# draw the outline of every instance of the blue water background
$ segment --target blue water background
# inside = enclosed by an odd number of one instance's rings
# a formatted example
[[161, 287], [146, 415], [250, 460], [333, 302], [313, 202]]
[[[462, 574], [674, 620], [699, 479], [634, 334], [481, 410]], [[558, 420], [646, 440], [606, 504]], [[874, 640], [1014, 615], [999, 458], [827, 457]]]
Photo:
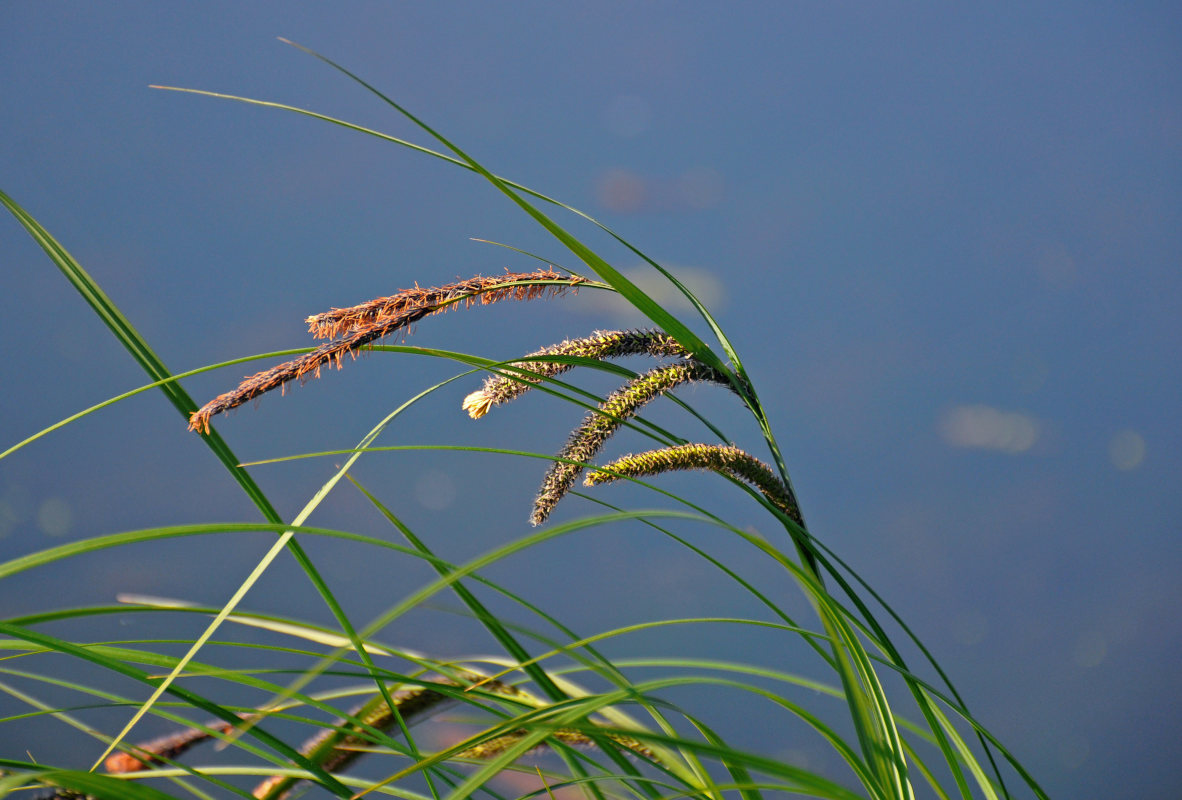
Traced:
[[[700, 290], [740, 352], [765, 402], [812, 529], [887, 597], [941, 660], [979, 716], [1056, 797], [1167, 797], [1182, 784], [1179, 717], [1182, 401], [1182, 17], [1173, 3], [1032, 3], [1006, 7], [784, 3], [102, 4], [0, 4], [0, 186], [60, 238], [175, 372], [264, 351], [307, 346], [305, 315], [419, 285], [535, 267], [529, 258], [469, 238], [500, 240], [574, 268], [574, 258], [477, 177], [392, 145], [293, 114], [149, 89], [156, 82], [295, 104], [428, 144], [424, 136], [371, 95], [275, 36], [312, 46], [363, 76], [497, 171], [594, 214]], [[95, 414], [0, 461], [0, 555], [6, 559], [80, 538], [158, 525], [260, 518], [160, 393], [151, 392]], [[13, 220], [0, 221], [0, 322], [6, 373], [0, 400], [0, 449], [146, 378]], [[554, 542], [489, 571], [584, 634], [644, 618], [762, 613], [701, 562], [637, 525]], [[364, 458], [355, 474], [446, 557], [460, 561], [521, 536], [544, 462], [457, 453], [396, 452]], [[216, 423], [244, 461], [351, 446], [394, 407], [459, 369], [423, 356], [375, 354]], [[0, 615], [100, 603], [128, 590], [221, 605], [271, 541], [257, 534], [171, 542], [62, 562], [0, 582]], [[643, 322], [586, 292], [551, 302], [481, 308], [425, 320], [406, 343], [509, 358], [563, 338]], [[458, 408], [480, 379], [472, 375], [413, 407], [382, 439], [382, 444], [467, 444], [555, 452], [580, 411], [537, 395], [473, 423]], [[352, 614], [366, 620], [430, 578], [426, 569], [352, 548], [309, 543]], [[752, 633], [724, 627], [617, 641], [608, 652], [748, 659], [804, 674], [822, 674], [796, 644], [778, 652]], [[734, 720], [724, 695], [701, 698], [713, 721], [745, 745], [843, 776], [823, 746], [759, 703]], [[449, 656], [494, 649], [444, 598], [440, 610], [402, 619], [386, 639]], [[90, 763], [94, 741], [50, 721], [0, 726], [0, 756]], [[252, 470], [286, 519], [294, 516], [341, 459], [325, 458]], [[327, 613], [285, 557], [244, 604], [328, 622]], [[722, 480], [672, 475], [661, 483], [772, 537], [766, 516]], [[809, 619], [799, 596], [754, 552], [726, 543], [721, 532], [691, 525], [688, 532]], [[310, 522], [398, 539], [354, 490], [342, 486]], [[681, 395], [721, 422], [728, 437], [762, 456], [759, 434], [723, 391], [699, 386]], [[623, 271], [642, 276], [639, 260], [574, 217], [557, 215]], [[184, 385], [202, 403], [269, 361], [196, 376]], [[691, 439], [708, 435], [683, 413], [655, 408], [650, 416]], [[598, 497], [639, 507], [659, 502], [638, 490], [607, 488]], [[107, 638], [167, 635], [130, 615]], [[573, 520], [595, 507], [573, 498], [554, 517]], [[609, 454], [646, 446], [640, 437], [621, 437]], [[613, 382], [588, 374], [581, 384], [603, 393]], [[553, 568], [560, 558], [581, 564], [581, 575]]]

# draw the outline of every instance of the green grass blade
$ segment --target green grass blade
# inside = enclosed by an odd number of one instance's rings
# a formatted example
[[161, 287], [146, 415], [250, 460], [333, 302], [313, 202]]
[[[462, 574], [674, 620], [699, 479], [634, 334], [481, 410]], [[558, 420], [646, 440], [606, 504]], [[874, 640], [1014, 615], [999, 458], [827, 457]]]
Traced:
[[[523, 664], [531, 679], [553, 700], [565, 699], [566, 695], [552, 682], [543, 670], [533, 666], [533, 660], [529, 653], [501, 623], [462, 582], [456, 582], [451, 588], [475, 617], [506, 650], [511, 657]], [[422, 539], [418, 536], [359, 482], [349, 476], [350, 481], [406, 539], [414, 548], [427, 557], [441, 577], [445, 577], [452, 571], [438, 560]]]
[[[160, 681], [141, 670], [121, 661], [104, 655], [95, 648], [81, 646], [0, 620], [0, 634], [11, 636], [103, 667], [111, 671], [152, 686], [161, 685]], [[302, 756], [299, 752], [282, 741], [256, 726], [251, 732], [260, 742], [315, 774], [325, 787], [342, 797], [349, 797], [349, 792], [335, 778]], [[237, 724], [240, 720], [233, 712], [185, 688], [172, 684], [162, 690], [189, 704], [221, 719]]]
[[345, 75], [374, 94], [456, 155], [458, 159], [487, 180], [542, 226], [638, 309], [702, 360], [721, 371], [727, 371], [721, 361], [692, 331], [589, 248], [552, 220], [505, 181], [493, 174], [454, 143], [405, 108], [347, 69], [320, 54], [286, 39], [283, 41], [317, 58]]
[[[369, 640], [378, 630], [441, 591], [452, 590], [509, 654], [508, 668], [523, 671], [550, 699], [549, 704], [512, 715], [480, 736], [521, 725], [529, 734], [503, 754], [453, 784], [451, 798], [466, 798], [558, 726], [592, 726], [588, 714], [615, 710], [613, 704], [639, 703], [653, 714], [663, 732], [637, 734], [678, 753], [694, 773], [677, 775], [694, 796], [720, 799], [728, 786], [748, 800], [760, 800], [755, 772], [783, 779], [786, 789], [822, 797], [853, 797], [847, 790], [811, 773], [757, 755], [738, 752], [687, 713], [676, 711], [696, 729], [701, 741], [678, 734], [662, 715], [671, 707], [648, 693], [667, 686], [717, 682], [709, 677], [665, 678], [636, 685], [625, 677], [620, 667], [594, 651], [593, 643], [654, 627], [714, 620], [661, 620], [580, 638], [569, 632], [569, 641], [552, 641], [492, 615], [465, 584], [481, 581], [516, 600], [516, 596], [483, 579], [477, 571], [546, 540], [601, 523], [657, 517], [712, 523], [759, 547], [792, 577], [818, 614], [825, 633], [755, 620], [734, 621], [791, 631], [816, 651], [837, 674], [857, 742], [848, 745], [831, 728], [784, 697], [729, 678], [729, 686], [759, 693], [805, 720], [842, 755], [873, 800], [912, 800], [909, 764], [944, 798], [930, 768], [910, 747], [917, 740], [936, 744], [963, 799], [972, 796], [970, 779], [987, 800], [1008, 795], [990, 745], [994, 746], [1040, 797], [1046, 797], [1021, 766], [969, 713], [935, 659], [888, 605], [836, 556], [783, 514], [769, 508], [793, 540], [799, 565], [784, 552], [687, 503], [696, 513], [645, 511], [602, 515], [526, 536], [460, 566], [446, 563], [363, 488], [373, 504], [412, 544], [399, 550], [431, 564], [439, 578], [393, 605], [358, 634], [295, 539], [296, 532], [366, 541], [364, 536], [302, 527], [310, 515], [364, 452], [409, 449], [455, 449], [555, 459], [549, 456], [497, 449], [444, 446], [375, 447], [376, 436], [404, 409], [439, 386], [418, 395], [381, 421], [357, 447], [344, 451], [349, 461], [312, 497], [292, 525], [285, 525], [216, 433], [206, 440], [272, 524], [263, 527], [234, 526], [234, 531], [270, 530], [282, 536], [181, 660], [156, 656], [174, 670], [162, 681], [150, 679], [157, 690], [110, 746], [114, 747], [158, 698], [169, 692], [200, 708], [205, 707], [169, 683], [184, 669], [205, 670], [194, 657], [222, 622], [259, 623], [234, 608], [284, 545], [290, 546], [345, 634], [327, 633], [319, 640], [335, 649], [284, 689], [275, 688], [280, 698], [303, 699], [299, 689], [321, 674], [354, 674], [358, 663], [344, 656], [352, 649], [388, 703], [384, 680], [392, 674], [374, 666]], [[495, 174], [419, 118], [340, 65], [304, 47], [288, 42], [334, 68], [389, 105], [455, 156], [296, 107], [207, 92], [180, 90], [300, 113], [416, 150], [479, 174], [629, 302], [707, 364], [724, 373], [756, 419], [782, 479], [791, 487], [788, 471], [760, 401], [733, 346], [707, 308], [677, 278], [610, 229], [583, 212]], [[95, 283], [36, 221], [0, 192], [2, 201], [154, 381], [146, 388], [160, 388], [186, 417], [196, 407], [154, 352]], [[713, 333], [729, 366], [683, 322], [541, 209], [552, 203], [599, 227], [668, 280], [690, 303]], [[230, 532], [213, 526], [178, 527], [100, 537], [0, 563], [0, 577], [118, 544], [173, 536]], [[601, 782], [615, 781], [629, 797], [660, 796], [612, 746], [602, 748], [622, 770], [585, 773], [583, 758], [558, 747], [578, 783], [602, 799]], [[22, 641], [89, 660], [126, 675], [137, 651], [112, 647], [71, 645], [9, 621], [0, 625]], [[950, 700], [912, 673], [860, 592], [865, 589], [896, 622], [935, 668], [955, 699]], [[927, 730], [896, 716], [880, 678], [881, 668], [900, 674], [923, 716]], [[573, 690], [553, 663], [564, 657], [617, 685], [613, 691], [595, 695]], [[997, 779], [995, 784], [962, 736], [957, 715], [973, 728]], [[490, 362], [459, 354], [447, 355], [474, 367], [509, 374], [521, 368], [512, 362]], [[398, 776], [420, 771], [432, 782], [433, 764], [455, 753], [446, 751], [398, 772]], [[341, 797], [346, 790], [341, 782], [325, 783], [323, 763], [294, 761], [316, 773], [312, 777]], [[540, 388], [581, 405], [579, 390], [556, 380]], [[730, 773], [730, 783], [720, 785], [702, 766], [702, 758], [719, 761]], [[633, 427], [656, 439], [678, 441], [680, 437], [637, 418]], [[524, 635], [551, 646], [549, 652], [530, 657]], [[0, 796], [25, 776], [0, 776]], [[53, 429], [55, 425], [0, 454], [0, 459]], [[216, 675], [248, 683], [254, 679], [221, 669]], [[827, 592], [825, 578], [831, 579], [846, 597]], [[312, 639], [312, 632], [292, 626], [290, 634]], [[258, 624], [278, 631], [288, 620]], [[0, 649], [21, 650], [17, 644], [0, 641]], [[721, 439], [726, 437], [706, 419], [699, 417]], [[791, 623], [770, 600], [765, 605]], [[767, 597], [740, 579], [756, 597]], [[59, 612], [59, 620], [82, 615]], [[385, 791], [381, 782], [366, 791]]]
[[23, 774], [9, 785], [13, 787], [35, 785], [56, 787], [81, 794], [96, 800], [176, 800], [172, 796], [150, 786], [112, 777], [86, 772], [46, 768], [36, 764], [0, 758], [0, 768], [7, 770], [20, 770]]
[[[148, 374], [186, 421], [197, 406], [181, 386], [174, 382], [174, 376], [125, 316], [91, 277], [47, 230], [6, 194], [0, 190], [0, 201], [24, 227], [124, 347]], [[275, 522], [280, 521], [280, 517], [261, 490], [247, 472], [238, 466], [238, 460], [225, 442], [215, 431], [206, 440], [211, 449], [268, 520]]]
[[[56, 709], [32, 696], [0, 681], [0, 691], [88, 735], [105, 744], [110, 740], [108, 736], [79, 720], [63, 709]], [[71, 682], [51, 679], [47, 676], [37, 675], [11, 670], [4, 670], [5, 674], [36, 680], [71, 689], [77, 692], [92, 694], [106, 698], [110, 702], [100, 707], [108, 708], [117, 704], [133, 706], [137, 704], [124, 700], [117, 700], [116, 696]], [[249, 794], [213, 777], [201, 774], [180, 764], [175, 764], [190, 774], [210, 783], [219, 786], [229, 792], [250, 799]], [[174, 778], [185, 791], [201, 800], [213, 800], [207, 794]], [[188, 722], [178, 717], [174, 717], [174, 721], [178, 721], [187, 726]], [[168, 759], [163, 759], [168, 763], [175, 763]], [[165, 713], [161, 716], [174, 716]], [[11, 717], [2, 721], [10, 721]]]
[[[172, 374], [139, 333], [92, 278], [48, 231], [6, 194], [0, 191], [0, 201], [12, 213], [128, 351], [161, 389], [186, 421], [197, 406], [179, 384], [171, 380]], [[217, 432], [213, 430], [204, 440], [269, 522], [281, 522], [281, 517], [249, 474], [238, 465], [238, 460]], [[296, 543], [292, 543], [292, 552], [344, 629], [352, 633], [352, 626], [308, 557]], [[227, 605], [227, 614], [287, 542], [291, 535], [283, 534], [277, 547], [272, 549]], [[170, 676], [132, 719], [116, 742], [123, 737], [176, 676]], [[205, 638], [212, 634], [223, 617], [218, 617], [211, 625]], [[199, 639], [189, 657], [196, 654], [205, 639]]]

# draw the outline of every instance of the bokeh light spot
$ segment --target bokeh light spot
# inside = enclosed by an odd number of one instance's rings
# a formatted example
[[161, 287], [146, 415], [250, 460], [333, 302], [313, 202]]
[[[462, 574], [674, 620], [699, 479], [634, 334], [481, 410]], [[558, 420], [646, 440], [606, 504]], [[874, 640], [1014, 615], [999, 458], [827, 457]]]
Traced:
[[1109, 457], [1112, 463], [1118, 470], [1129, 471], [1137, 468], [1142, 462], [1146, 454], [1146, 445], [1142, 436], [1133, 430], [1125, 430], [1118, 432], [1109, 442]]
[[36, 516], [37, 526], [45, 534], [52, 537], [64, 536], [70, 529], [72, 525], [72, 513], [67, 503], [59, 498], [49, 498], [40, 505]]
[[455, 484], [450, 475], [438, 470], [429, 470], [421, 475], [415, 483], [415, 498], [424, 507], [430, 510], [439, 511], [446, 509], [454, 503], [457, 493]]
[[984, 449], [1014, 454], [1029, 450], [1039, 438], [1039, 424], [1032, 416], [1016, 412], [1007, 412], [985, 405], [961, 405], [953, 408], [944, 414], [939, 426], [940, 434], [947, 444], [956, 447]]

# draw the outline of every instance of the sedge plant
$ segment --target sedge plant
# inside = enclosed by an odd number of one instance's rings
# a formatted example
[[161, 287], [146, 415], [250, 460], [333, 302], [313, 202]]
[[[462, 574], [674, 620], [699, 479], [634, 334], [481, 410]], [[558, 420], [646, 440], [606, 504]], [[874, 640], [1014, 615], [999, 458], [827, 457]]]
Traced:
[[[716, 318], [677, 277], [590, 216], [493, 172], [389, 97], [334, 62], [307, 51], [410, 121], [435, 144], [424, 146], [301, 108], [198, 90], [157, 87], [302, 114], [436, 158], [476, 174], [555, 239], [578, 267], [545, 267], [443, 283], [434, 276], [417, 276], [426, 284], [307, 318], [310, 334], [326, 343], [282, 354], [264, 353], [181, 373], [171, 372], [113, 301], [44, 227], [6, 194], [0, 199], [145, 371], [148, 383], [76, 414], [5, 450], [1, 459], [80, 418], [141, 392], [161, 391], [258, 509], [260, 520], [180, 525], [108, 534], [36, 552], [0, 564], [0, 578], [113, 548], [188, 537], [271, 536], [274, 544], [238, 589], [219, 608], [131, 595], [118, 605], [59, 610], [0, 621], [0, 690], [24, 710], [1, 719], [12, 741], [24, 717], [48, 715], [95, 738], [97, 759], [91, 764], [50, 764], [6, 753], [0, 759], [0, 796], [38, 786], [42, 798], [286, 798], [310, 790], [329, 797], [393, 796], [415, 798], [509, 797], [499, 775], [537, 770], [543, 784], [531, 793], [578, 792], [589, 798], [759, 800], [772, 794], [839, 799], [1046, 797], [1025, 768], [975, 719], [934, 658], [886, 603], [807, 525], [756, 385]], [[462, 564], [439, 558], [431, 542], [440, 531], [411, 529], [373, 487], [362, 484], [350, 471], [358, 460], [410, 447], [396, 443], [402, 411], [454, 380], [485, 378], [456, 411], [495, 425], [493, 410], [535, 390], [586, 412], [558, 454], [442, 443], [435, 447], [538, 459], [540, 487], [532, 504], [522, 497], [521, 534]], [[763, 607], [762, 617], [656, 619], [583, 635], [486, 572], [557, 537], [583, 535], [614, 525], [641, 525], [679, 545]], [[340, 368], [363, 352], [386, 358], [428, 356], [455, 362], [461, 371], [391, 410], [357, 444], [298, 457], [340, 459], [331, 476], [292, 519], [284, 520], [217, 430], [217, 416], [294, 382], [323, 376], [316, 390], [333, 391], [325, 369]], [[508, 360], [387, 343], [442, 312], [498, 302], [572, 301], [580, 289], [616, 292], [649, 320], [642, 329], [593, 331]], [[397, 582], [385, 611], [364, 622], [350, 619], [305, 543], [322, 538], [423, 562], [436, 577], [416, 588]], [[731, 704], [763, 703], [832, 752], [841, 768], [828, 774], [775, 753], [733, 744], [734, 734], [669, 696], [685, 689], [723, 693]], [[787, 665], [644, 654], [618, 659], [603, 652], [657, 630], [714, 624], [767, 637], [776, 652], [798, 651], [829, 674], [827, 682], [806, 677]], [[389, 624], [449, 592], [502, 650], [495, 657], [439, 658], [384, 640]], [[131, 613], [209, 620], [178, 656], [167, 641], [69, 641], [46, 632], [49, 622]], [[289, 551], [336, 622], [328, 626], [248, 610], [245, 595], [282, 551]], [[668, 473], [697, 470], [731, 483], [738, 502], [757, 504], [779, 536], [766, 537], [661, 486]], [[562, 216], [607, 235], [670, 283], [696, 313], [691, 324], [647, 294], [557, 219]], [[750, 417], [762, 440], [759, 454], [733, 445], [714, 422], [696, 411], [676, 392], [692, 382], [725, 394], [736, 416]], [[330, 493], [352, 487], [396, 537], [312, 526], [309, 519]], [[181, 385], [192, 374], [287, 356], [199, 407]], [[51, 653], [142, 685], [142, 694], [120, 694], [42, 669]], [[218, 664], [231, 629], [263, 630], [283, 644], [252, 644], [256, 669]], [[754, 549], [779, 575], [774, 586], [762, 585], [729, 567], [723, 554], [738, 544]], [[658, 509], [612, 508], [595, 487], [622, 480], [648, 488]], [[437, 723], [445, 709], [473, 725], [444, 748], [424, 746], [413, 725]], [[643, 417], [651, 403], [677, 403], [693, 415], [686, 430], [662, 427]], [[573, 492], [600, 506], [598, 513], [553, 525], [550, 513]], [[572, 384], [585, 369], [614, 375], [619, 387], [602, 398]], [[649, 449], [607, 458], [604, 449], [623, 428], [648, 438]], [[80, 711], [86, 706], [129, 709], [119, 730], [98, 729]], [[215, 738], [247, 764], [196, 760], [190, 749]], [[798, 620], [774, 597], [790, 585], [805, 596], [812, 619]], [[137, 732], [146, 715], [170, 721], [173, 732], [145, 741]], [[703, 548], [681, 534], [686, 526], [706, 526], [716, 532], [717, 550]], [[529, 770], [520, 760], [540, 747], [554, 754], [557, 766]], [[807, 700], [828, 697], [839, 713], [823, 717]], [[490, 597], [525, 614], [525, 621], [490, 608]], [[624, 357], [649, 361], [639, 374], [614, 363]], [[40, 698], [52, 690], [76, 697], [64, 706]], [[302, 665], [295, 674], [267, 666], [269, 660]], [[353, 682], [345, 688], [322, 686], [329, 677]], [[245, 692], [258, 700], [247, 705], [228, 700]]]

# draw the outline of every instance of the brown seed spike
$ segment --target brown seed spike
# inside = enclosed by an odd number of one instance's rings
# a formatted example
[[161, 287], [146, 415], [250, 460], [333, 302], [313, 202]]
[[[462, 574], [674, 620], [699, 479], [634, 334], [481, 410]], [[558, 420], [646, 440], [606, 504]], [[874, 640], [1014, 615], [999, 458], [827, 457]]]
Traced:
[[[398, 317], [411, 309], [427, 309], [427, 314], [444, 312], [462, 303], [466, 307], [478, 302], [483, 305], [507, 299], [528, 300], [555, 295], [587, 281], [583, 278], [561, 274], [550, 268], [529, 273], [508, 273], [504, 276], [490, 277], [477, 276], [440, 287], [405, 289], [392, 296], [378, 298], [356, 306], [339, 308], [308, 317], [309, 331], [317, 338], [332, 338], [360, 327]], [[540, 285], [538, 281], [548, 282]]]
[[527, 300], [555, 296], [586, 282], [583, 277], [563, 275], [550, 269], [526, 273], [513, 273], [491, 278], [479, 276], [440, 287], [424, 289], [417, 287], [355, 307], [334, 310], [308, 318], [311, 331], [319, 337], [341, 336], [301, 356], [245, 378], [235, 390], [219, 395], [190, 416], [189, 430], [209, 434], [211, 417], [234, 408], [271, 390], [283, 387], [292, 380], [319, 377], [322, 366], [331, 365], [341, 368], [345, 353], [355, 358], [360, 349], [392, 333], [406, 330], [425, 317], [460, 305], [486, 304], [508, 299]]

